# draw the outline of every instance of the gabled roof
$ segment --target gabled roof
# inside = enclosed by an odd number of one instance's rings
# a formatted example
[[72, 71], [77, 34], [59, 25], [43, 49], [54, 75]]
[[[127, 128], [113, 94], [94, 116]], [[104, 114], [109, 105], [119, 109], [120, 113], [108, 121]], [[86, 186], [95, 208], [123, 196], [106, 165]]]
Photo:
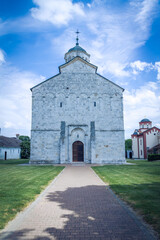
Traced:
[[51, 79], [56, 77], [62, 73], [59, 73], [45, 80], [31, 88], [30, 89], [32, 92], [32, 89], [50, 80]]
[[151, 130], [155, 129], [159, 131], [160, 131], [160, 129], [154, 126], [150, 128], [149, 128], [141, 133], [146, 133], [150, 131]]
[[130, 136], [134, 136], [132, 135], [136, 136], [134, 135], [138, 136], [136, 137], [143, 136], [143, 134], [148, 132], [154, 129], [158, 130], [160, 133], [160, 129], [154, 126], [150, 128], [149, 128], [146, 130], [142, 132], [138, 132], [140, 133], [136, 135], [135, 132]]
[[63, 67], [67, 66], [76, 61], [79, 60], [83, 62], [93, 68], [97, 71], [97, 69], [98, 67], [90, 63], [84, 59], [79, 56], [77, 56], [75, 57], [69, 61], [59, 66], [59, 70], [61, 73], [61, 68], [65, 68]]
[[121, 87], [115, 83], [104, 77], [98, 73], [97, 72], [98, 67], [97, 66], [90, 63], [79, 56], [78, 56], [74, 58], [69, 61], [68, 62], [63, 64], [59, 66], [59, 73], [55, 75], [48, 79], [47, 79], [44, 81], [38, 84], [31, 88], [30, 89], [32, 92], [32, 89], [44, 83], [45, 82], [49, 81], [51, 79], [56, 77], [61, 74], [61, 68], [63, 68], [68, 65], [78, 60], [82, 61], [83, 62], [89, 66], [95, 69], [95, 73], [99, 76], [108, 81], [114, 85], [120, 88], [124, 91], [124, 88]]
[[0, 136], [0, 147], [13, 148], [20, 148], [21, 140], [17, 139], [19, 138], [14, 137], [8, 138], [10, 137]]
[[108, 81], [114, 85], [120, 88], [124, 91], [125, 89], [121, 87], [117, 84], [108, 79], [96, 72], [97, 75]]

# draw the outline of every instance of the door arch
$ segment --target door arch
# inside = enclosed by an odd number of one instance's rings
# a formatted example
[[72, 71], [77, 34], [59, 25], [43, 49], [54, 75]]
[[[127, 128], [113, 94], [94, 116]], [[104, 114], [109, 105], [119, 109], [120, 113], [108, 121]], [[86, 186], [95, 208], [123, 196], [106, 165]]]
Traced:
[[80, 141], [75, 141], [72, 145], [72, 161], [75, 162], [84, 162], [84, 144]]

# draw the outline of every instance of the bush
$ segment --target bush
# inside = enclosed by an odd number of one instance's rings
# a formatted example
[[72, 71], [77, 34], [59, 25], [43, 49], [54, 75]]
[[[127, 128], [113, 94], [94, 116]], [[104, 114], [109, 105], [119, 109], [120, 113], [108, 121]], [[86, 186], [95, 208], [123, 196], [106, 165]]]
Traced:
[[24, 159], [29, 159], [30, 155], [30, 138], [27, 136], [20, 136], [19, 138], [21, 141], [21, 158]]
[[149, 154], [148, 157], [148, 161], [151, 161], [160, 160], [160, 154]]
[[125, 151], [130, 150], [132, 150], [132, 139], [129, 139], [125, 140]]

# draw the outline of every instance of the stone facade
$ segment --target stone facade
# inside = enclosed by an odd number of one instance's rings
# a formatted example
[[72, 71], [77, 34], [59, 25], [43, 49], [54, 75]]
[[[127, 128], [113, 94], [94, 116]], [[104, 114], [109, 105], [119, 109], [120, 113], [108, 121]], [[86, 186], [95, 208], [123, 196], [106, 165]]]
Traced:
[[59, 74], [47, 80], [32, 88], [32, 119], [31, 142], [31, 156], [30, 163], [34, 164], [37, 163], [73, 163], [73, 142], [80, 141], [84, 145], [83, 161], [86, 163], [125, 163], [124, 142], [123, 107], [123, 89], [97, 73], [97, 67], [89, 62], [89, 54], [79, 49], [69, 51], [65, 56], [66, 63], [59, 67]]

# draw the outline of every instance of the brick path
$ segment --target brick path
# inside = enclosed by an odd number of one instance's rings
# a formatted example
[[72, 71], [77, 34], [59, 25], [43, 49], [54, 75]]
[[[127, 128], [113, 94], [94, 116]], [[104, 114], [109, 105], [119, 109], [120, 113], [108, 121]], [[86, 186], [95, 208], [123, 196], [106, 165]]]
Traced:
[[125, 207], [121, 203], [99, 178], [92, 170], [89, 166], [67, 166], [54, 182], [50, 184], [37, 200], [30, 205], [25, 211], [17, 215], [17, 216], [4, 230], [0, 235], [0, 239], [19, 240], [27, 239], [42, 240], [49, 240], [53, 239], [60, 240], [67, 239], [80, 240], [90, 240], [88, 239], [97, 240], [129, 240], [133, 239], [138, 240], [155, 239], [154, 237], [140, 221], [136, 217], [136, 216]]

